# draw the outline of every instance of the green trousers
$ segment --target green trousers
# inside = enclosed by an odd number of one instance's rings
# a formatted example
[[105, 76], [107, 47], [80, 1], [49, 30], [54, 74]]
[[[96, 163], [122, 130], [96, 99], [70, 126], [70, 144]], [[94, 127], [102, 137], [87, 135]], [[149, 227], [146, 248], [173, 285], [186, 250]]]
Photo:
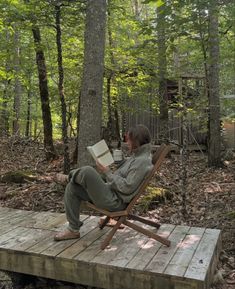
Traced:
[[66, 187], [65, 191], [64, 200], [66, 216], [69, 224], [69, 229], [75, 232], [78, 232], [83, 223], [80, 220], [80, 207], [82, 201], [90, 201], [98, 207], [104, 209], [112, 211], [116, 211], [125, 209], [126, 205], [117, 195], [115, 192], [110, 189], [109, 185], [105, 183], [100, 174], [92, 167], [88, 166], [85, 166], [81, 168], [73, 171], [70, 175], [70, 180]]

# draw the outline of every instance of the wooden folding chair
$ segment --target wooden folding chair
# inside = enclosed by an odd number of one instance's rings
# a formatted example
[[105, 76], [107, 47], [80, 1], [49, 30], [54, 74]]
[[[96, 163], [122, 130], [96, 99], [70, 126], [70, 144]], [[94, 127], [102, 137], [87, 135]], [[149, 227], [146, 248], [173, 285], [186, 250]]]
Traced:
[[170, 241], [156, 234], [151, 231], [144, 228], [128, 220], [129, 219], [135, 220], [154, 227], [159, 228], [160, 224], [133, 214], [131, 213], [133, 208], [137, 201], [144, 192], [151, 179], [155, 173], [160, 167], [165, 158], [169, 151], [169, 146], [162, 144], [158, 150], [155, 153], [152, 158], [152, 162], [154, 166], [152, 170], [149, 172], [140, 185], [138, 189], [138, 193], [136, 195], [127, 206], [125, 210], [112, 212], [104, 209], [100, 209], [90, 202], [86, 202], [86, 205], [90, 208], [99, 212], [107, 216], [106, 217], [103, 222], [99, 225], [100, 229], [104, 228], [111, 218], [115, 218], [117, 221], [101, 245], [101, 250], [105, 249], [110, 242], [115, 233], [122, 224], [126, 225], [133, 229], [146, 235], [147, 236], [156, 240], [167, 246], [170, 246]]

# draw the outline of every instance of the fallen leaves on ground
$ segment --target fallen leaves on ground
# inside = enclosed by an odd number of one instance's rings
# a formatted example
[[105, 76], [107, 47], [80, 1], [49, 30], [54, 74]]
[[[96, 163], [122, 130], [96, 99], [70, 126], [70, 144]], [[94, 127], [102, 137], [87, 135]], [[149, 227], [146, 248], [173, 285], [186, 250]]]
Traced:
[[[182, 168], [180, 155], [174, 154], [164, 162], [159, 173], [154, 178], [151, 185], [167, 192], [167, 198], [164, 198], [160, 201], [155, 201], [148, 205], [150, 210], [142, 213], [160, 221], [161, 223], [182, 224], [192, 226], [204, 227], [222, 229], [222, 234], [223, 250], [221, 254], [215, 279], [211, 289], [232, 289], [235, 285], [235, 266], [234, 262], [235, 248], [235, 161], [227, 162], [225, 167], [216, 169], [208, 168], [207, 163], [206, 155], [194, 152], [190, 154], [187, 164], [187, 184], [185, 188], [186, 196], [186, 201], [184, 207], [181, 193], [182, 189]], [[1, 160], [0, 169], [0, 176], [10, 171], [22, 170], [30, 171], [36, 176], [36, 180], [27, 180], [21, 183], [0, 183], [0, 205], [19, 209], [39, 211], [43, 211], [64, 212], [63, 199], [64, 187], [53, 182], [53, 177], [56, 172], [62, 172], [62, 158], [61, 156], [50, 163], [46, 162], [44, 152], [41, 144], [33, 141], [23, 141], [2, 138], [0, 144], [0, 156]], [[141, 206], [137, 208], [141, 211]]]

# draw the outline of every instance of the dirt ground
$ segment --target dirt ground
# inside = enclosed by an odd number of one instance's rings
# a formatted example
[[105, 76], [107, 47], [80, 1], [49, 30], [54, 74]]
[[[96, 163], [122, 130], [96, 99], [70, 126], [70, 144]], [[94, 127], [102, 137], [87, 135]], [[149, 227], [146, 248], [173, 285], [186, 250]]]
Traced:
[[[223, 168], [213, 169], [207, 167], [206, 154], [201, 152], [191, 152], [186, 166], [187, 170], [187, 185], [185, 190], [186, 202], [183, 206], [181, 181], [182, 171], [181, 158], [179, 154], [172, 154], [164, 163], [158, 175], [154, 179], [151, 186], [163, 189], [166, 194], [160, 198], [153, 195], [150, 202], [141, 204], [135, 208], [142, 214], [159, 219], [160, 223], [183, 224], [195, 226], [221, 229], [223, 246], [220, 259], [211, 289], [235, 289], [235, 160], [234, 156], [224, 162]], [[3, 138], [0, 142], [0, 205], [19, 209], [41, 211], [64, 212], [63, 201], [63, 187], [53, 182], [52, 177], [55, 172], [62, 172], [62, 156], [49, 163], [45, 160], [45, 156], [42, 144], [25, 139]], [[87, 288], [83, 286], [67, 284], [40, 279], [36, 285], [32, 283], [20, 288]], [[9, 289], [14, 287], [8, 276], [0, 271], [0, 289]], [[13, 177], [6, 173], [19, 171], [25, 175], [17, 174]], [[58, 150], [62, 149], [61, 144], [57, 144]]]

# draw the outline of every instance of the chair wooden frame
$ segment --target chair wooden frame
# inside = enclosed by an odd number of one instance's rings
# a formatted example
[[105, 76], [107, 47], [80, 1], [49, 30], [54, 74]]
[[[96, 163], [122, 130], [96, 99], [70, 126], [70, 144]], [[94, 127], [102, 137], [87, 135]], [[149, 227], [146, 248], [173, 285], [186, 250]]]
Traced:
[[103, 222], [99, 226], [102, 230], [107, 224], [111, 218], [115, 218], [117, 221], [102, 243], [101, 248], [102, 250], [106, 248], [109, 244], [118, 228], [123, 224], [133, 229], [146, 235], [147, 236], [156, 240], [167, 246], [170, 246], [170, 241], [167, 239], [158, 235], [155, 233], [140, 226], [135, 223], [130, 222], [128, 219], [135, 220], [154, 227], [156, 228], [160, 228], [160, 224], [133, 214], [131, 213], [133, 208], [137, 201], [144, 192], [151, 179], [155, 173], [159, 169], [170, 149], [169, 145], [162, 144], [158, 150], [155, 153], [152, 158], [152, 162], [154, 166], [152, 170], [149, 172], [140, 185], [138, 191], [136, 195], [127, 206], [125, 210], [113, 212], [104, 209], [100, 209], [90, 202], [85, 202], [88, 207], [105, 215], [106, 217]]

